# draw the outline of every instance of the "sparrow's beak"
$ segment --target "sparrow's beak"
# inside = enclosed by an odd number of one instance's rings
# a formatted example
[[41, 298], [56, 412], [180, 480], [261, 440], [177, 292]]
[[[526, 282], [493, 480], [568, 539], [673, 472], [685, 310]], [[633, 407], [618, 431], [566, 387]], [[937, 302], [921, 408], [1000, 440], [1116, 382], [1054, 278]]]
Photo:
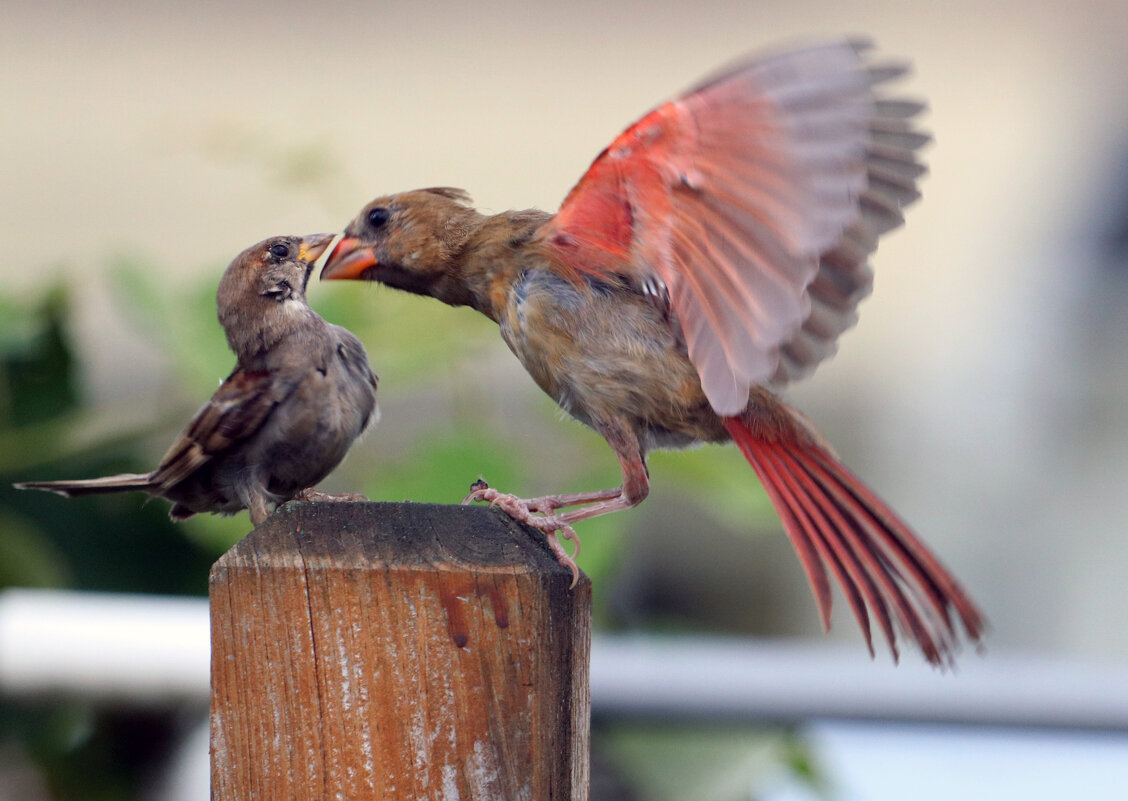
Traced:
[[364, 246], [359, 239], [352, 237], [343, 237], [336, 245], [322, 269], [320, 276], [321, 280], [341, 280], [350, 279], [355, 280], [362, 279], [362, 274], [369, 268], [375, 266], [378, 262], [373, 248]]
[[301, 239], [299, 250], [299, 258], [309, 264], [313, 264], [325, 251], [336, 235], [331, 233], [324, 233], [305, 236]]

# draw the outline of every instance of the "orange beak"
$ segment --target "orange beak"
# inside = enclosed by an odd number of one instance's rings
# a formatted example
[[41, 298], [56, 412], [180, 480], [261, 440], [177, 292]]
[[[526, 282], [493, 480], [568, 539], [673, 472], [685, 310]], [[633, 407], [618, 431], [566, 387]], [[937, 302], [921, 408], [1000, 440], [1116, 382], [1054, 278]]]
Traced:
[[369, 268], [379, 264], [373, 248], [364, 246], [356, 237], [344, 237], [336, 245], [322, 269], [320, 276], [320, 280], [363, 280], [363, 273]]
[[305, 236], [301, 238], [299, 249], [299, 258], [309, 264], [315, 262], [324, 252], [336, 235], [331, 233], [327, 234], [324, 233]]

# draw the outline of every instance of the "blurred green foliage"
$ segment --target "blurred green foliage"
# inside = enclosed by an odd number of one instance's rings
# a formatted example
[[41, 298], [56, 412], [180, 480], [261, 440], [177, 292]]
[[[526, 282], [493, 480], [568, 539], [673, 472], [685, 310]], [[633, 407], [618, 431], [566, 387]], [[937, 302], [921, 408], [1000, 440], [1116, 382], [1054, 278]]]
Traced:
[[622, 765], [641, 797], [653, 801], [751, 801], [787, 782], [808, 788], [816, 796], [828, 796], [829, 782], [815, 763], [806, 744], [792, 732], [774, 728], [727, 725], [624, 725], [598, 725], [593, 732], [594, 741]]
[[62, 324], [67, 308], [66, 292], [60, 287], [47, 292], [34, 309], [27, 309], [7, 301], [0, 301], [0, 346], [3, 356], [0, 390], [0, 412], [3, 416], [5, 429], [16, 429], [53, 419], [77, 406], [77, 393], [70, 378], [74, 361], [65, 341]]
[[4, 454], [0, 470], [0, 588], [11, 585], [176, 593], [204, 593], [209, 559], [184, 537], [156, 504], [144, 505], [138, 496], [103, 496], [72, 505], [46, 494], [17, 492], [11, 485], [15, 480], [90, 476], [145, 469], [139, 448], [148, 431], [124, 432], [91, 445], [74, 448], [71, 442], [93, 421], [94, 413], [83, 406], [73, 353], [66, 330], [68, 305], [66, 289], [56, 287], [28, 306], [0, 315], [0, 451]]
[[[17, 492], [10, 484], [17, 479], [90, 476], [143, 469], [142, 442], [148, 432], [138, 431], [109, 437], [91, 446], [73, 447], [78, 433], [91, 425], [94, 414], [83, 406], [73, 351], [67, 334], [68, 302], [66, 289], [57, 286], [24, 307], [0, 302], [0, 486], [0, 588], [15, 586], [176, 594], [204, 592], [211, 556], [186, 538], [157, 504], [143, 506], [137, 496], [104, 496], [76, 506], [44, 494]], [[140, 770], [170, 737], [163, 715], [99, 709], [82, 701], [53, 700], [40, 703], [0, 702], [0, 743], [13, 745], [37, 763], [52, 794], [61, 799], [124, 799], [136, 796]]]

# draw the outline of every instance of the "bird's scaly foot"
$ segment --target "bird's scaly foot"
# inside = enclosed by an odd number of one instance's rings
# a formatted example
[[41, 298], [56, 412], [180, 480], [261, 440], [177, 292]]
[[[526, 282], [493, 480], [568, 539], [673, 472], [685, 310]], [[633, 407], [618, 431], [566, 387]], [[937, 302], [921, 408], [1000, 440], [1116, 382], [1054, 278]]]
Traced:
[[304, 501], [327, 502], [365, 502], [369, 500], [365, 495], [356, 493], [334, 494], [330, 494], [319, 491], [312, 488], [308, 488], [301, 491], [294, 496], [292, 500]]
[[[501, 509], [514, 519], [542, 531], [546, 536], [547, 543], [560, 564], [568, 568], [573, 573], [570, 588], [574, 588], [579, 579], [579, 570], [574, 558], [580, 554], [580, 540], [572, 527], [550, 513], [559, 507], [552, 504], [549, 498], [525, 499], [490, 488], [486, 482], [480, 479], [471, 485], [471, 491], [462, 501], [463, 506], [475, 502], [486, 502]], [[568, 540], [575, 544], [574, 554], [569, 555], [560, 540]]]

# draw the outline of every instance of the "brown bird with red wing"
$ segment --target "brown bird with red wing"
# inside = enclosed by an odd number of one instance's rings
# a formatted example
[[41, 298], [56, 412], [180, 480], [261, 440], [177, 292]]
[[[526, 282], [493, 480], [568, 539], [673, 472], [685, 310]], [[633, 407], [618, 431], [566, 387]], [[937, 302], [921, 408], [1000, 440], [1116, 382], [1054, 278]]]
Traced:
[[[549, 533], [574, 539], [572, 523], [639, 504], [648, 495], [648, 451], [734, 440], [762, 481], [804, 566], [826, 626], [832, 605], [828, 568], [842, 588], [872, 652], [870, 614], [876, 619], [896, 657], [896, 628], [917, 642], [930, 663], [948, 662], [958, 637], [952, 611], [973, 641], [983, 634], [984, 619], [965, 591], [896, 514], [843, 465], [808, 420], [777, 397], [774, 390], [807, 374], [833, 353], [838, 336], [856, 321], [856, 305], [872, 288], [868, 261], [880, 236], [902, 223], [902, 207], [918, 198], [917, 180], [925, 171], [917, 152], [930, 139], [915, 126], [921, 104], [882, 96], [876, 88], [906, 73], [903, 63], [871, 62], [867, 43], [844, 40], [784, 51], [738, 64], [641, 118], [600, 154], [554, 216], [534, 210], [481, 215], [461, 190], [438, 188], [385, 196], [370, 202], [349, 225], [323, 270], [322, 279], [366, 279], [478, 310], [499, 324], [502, 337], [541, 388], [571, 415], [601, 433], [620, 460], [623, 484], [616, 489], [522, 500], [479, 483], [467, 499], [489, 501]], [[576, 569], [558, 541], [549, 538], [561, 561]]]
[[217, 294], [218, 317], [237, 360], [236, 368], [168, 450], [155, 471], [145, 474], [126, 474], [88, 480], [17, 483], [17, 488], [47, 490], [69, 497], [137, 490], [172, 501], [171, 518], [179, 521], [201, 512], [232, 514], [247, 508], [255, 526], [263, 522], [277, 505], [293, 498], [334, 499], [310, 490], [341, 462], [348, 450], [375, 417], [377, 382], [362, 344], [349, 330], [328, 323], [307, 305], [305, 294], [313, 264], [331, 242], [333, 235], [321, 234], [302, 238], [290, 236], [270, 238], [242, 252], [224, 272]]

